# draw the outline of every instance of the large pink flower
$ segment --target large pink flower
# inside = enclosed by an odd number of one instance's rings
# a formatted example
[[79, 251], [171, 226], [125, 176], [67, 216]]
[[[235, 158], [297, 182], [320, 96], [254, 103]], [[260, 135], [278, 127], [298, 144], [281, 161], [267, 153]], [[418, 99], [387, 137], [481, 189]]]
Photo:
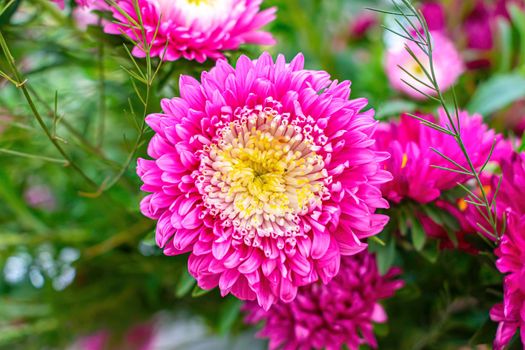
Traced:
[[173, 255], [190, 252], [189, 270], [203, 289], [219, 286], [223, 295], [231, 293], [242, 299], [252, 300], [256, 298], [266, 310], [277, 300], [288, 302], [295, 298], [298, 287], [320, 280], [326, 283], [338, 273], [341, 255], [353, 255], [365, 249], [366, 245], [362, 240], [381, 231], [388, 220], [387, 216], [375, 214], [376, 208], [386, 208], [389, 204], [382, 198], [379, 186], [392, 178], [380, 163], [389, 157], [387, 153], [373, 150], [375, 125], [372, 110], [361, 112], [368, 102], [364, 99], [349, 100], [350, 82], [331, 81], [327, 72], [304, 70], [302, 54], [287, 65], [283, 56], [279, 56], [274, 64], [270, 55], [266, 53], [254, 62], [243, 55], [234, 68], [222, 59], [210, 72], [203, 72], [200, 82], [188, 76], [180, 78], [180, 97], [161, 101], [164, 113], [147, 116], [147, 122], [156, 133], [150, 143], [148, 153], [154, 160], [139, 159], [138, 172], [144, 183], [141, 190], [152, 193], [142, 201], [141, 208], [145, 215], [158, 221], [156, 238], [166, 255]]
[[[261, 0], [148, 0], [138, 0], [138, 4], [145, 31], [147, 44], [152, 47], [150, 54], [154, 56], [161, 56], [166, 60], [172, 61], [181, 58], [203, 62], [208, 58], [217, 59], [223, 57], [223, 52], [237, 49], [243, 44], [273, 45], [274, 40], [271, 34], [259, 30], [275, 18], [275, 7], [260, 12]], [[128, 17], [133, 18], [138, 24], [138, 18], [132, 0], [116, 0], [120, 9], [113, 9], [113, 14], [117, 23], [110, 23], [105, 26], [105, 31], [112, 34], [120, 34], [124, 33], [132, 39], [142, 42], [142, 31], [131, 23]], [[141, 57], [145, 55], [143, 47], [138, 46], [133, 49], [133, 55]], [[127, 16], [122, 15], [121, 10], [126, 12]]]
[[496, 264], [500, 272], [506, 274], [504, 281], [504, 299], [502, 304], [498, 304], [493, 307], [491, 311], [491, 319], [499, 323], [498, 329], [494, 343], [494, 350], [502, 350], [510, 341], [518, 328], [520, 328], [522, 344], [525, 346], [525, 216], [521, 216], [514, 212], [510, 211], [509, 213], [507, 230], [503, 236], [500, 245], [496, 250], [496, 254], [499, 258]]
[[[434, 148], [466, 168], [467, 163], [460, 148], [452, 137], [422, 124], [419, 120], [407, 115], [402, 115], [399, 121], [382, 124], [377, 133], [377, 149], [391, 153], [391, 157], [386, 164], [386, 169], [394, 175], [394, 180], [384, 185], [383, 190], [388, 199], [397, 203], [404, 199], [409, 198], [421, 203], [428, 203], [438, 198], [442, 190], [448, 190], [469, 179], [469, 176], [440, 169], [434, 168], [433, 165], [451, 168], [455, 166], [430, 149]], [[478, 115], [471, 116], [464, 112], [460, 112], [461, 135], [471, 160], [476, 167], [482, 166], [489, 155], [493, 140], [497, 141], [498, 145], [491, 159], [495, 160], [502, 156], [503, 152], [500, 145], [501, 135], [497, 135], [483, 123], [482, 117]], [[439, 110], [438, 119], [431, 115], [421, 117], [445, 127], [451, 126], [443, 110]]]
[[[417, 99], [425, 99], [424, 95], [405, 83], [406, 81], [422, 92], [428, 95], [435, 95], [434, 91], [415, 79], [400, 68], [401, 67], [412, 74], [415, 77], [427, 85], [431, 85], [428, 78], [417, 62], [409, 53], [405, 48], [405, 44], [411, 49], [418, 59], [425, 67], [429, 71], [430, 67], [429, 60], [425, 53], [413, 41], [406, 41], [401, 45], [397, 45], [387, 50], [385, 63], [386, 73], [393, 88]], [[458, 78], [464, 71], [464, 65], [461, 57], [451, 41], [440, 32], [431, 32], [433, 45], [433, 62], [436, 81], [440, 89], [444, 91], [454, 84]]]
[[300, 350], [320, 349], [339, 350], [345, 345], [352, 350], [357, 350], [361, 344], [367, 344], [375, 349], [378, 345], [373, 332], [373, 322], [380, 323], [387, 321], [387, 316], [379, 301], [392, 296], [403, 285], [402, 281], [393, 279], [401, 272], [398, 268], [393, 268], [384, 276], [380, 275], [373, 255], [365, 252], [351, 257], [344, 257], [341, 261], [341, 268], [339, 273], [328, 285], [314, 284], [300, 288], [296, 300], [291, 303], [277, 303], [269, 311], [265, 311], [254, 303], [250, 303], [245, 306], [245, 310], [249, 313], [246, 320], [249, 324], [255, 324], [261, 321], [266, 322], [259, 336], [270, 339], [269, 349]]

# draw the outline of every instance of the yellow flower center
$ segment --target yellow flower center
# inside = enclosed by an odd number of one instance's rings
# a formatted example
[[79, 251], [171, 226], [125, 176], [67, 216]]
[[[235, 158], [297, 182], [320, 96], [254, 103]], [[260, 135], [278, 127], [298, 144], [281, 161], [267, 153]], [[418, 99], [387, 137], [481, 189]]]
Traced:
[[404, 153], [402, 159], [401, 169], [404, 169], [406, 166], [408, 161], [408, 157], [406, 153]]
[[465, 212], [468, 207], [468, 203], [462, 198], [460, 198], [457, 203], [458, 207], [462, 213], [464, 210]]
[[324, 183], [328, 175], [324, 165], [323, 158], [314, 151], [315, 146], [310, 136], [297, 125], [289, 125], [288, 119], [278, 114], [260, 110], [226, 126], [219, 131], [219, 141], [205, 148], [202, 158], [197, 182], [203, 195], [205, 206], [209, 209], [209, 213], [222, 219], [224, 227], [233, 226], [235, 231], [244, 238], [245, 243], [256, 246], [260, 241], [259, 237], [294, 237], [301, 233], [298, 224], [300, 216], [321, 205], [322, 201], [330, 197]]
[[202, 5], [206, 5], [208, 4], [210, 0], [186, 0], [189, 4], [198, 6]]

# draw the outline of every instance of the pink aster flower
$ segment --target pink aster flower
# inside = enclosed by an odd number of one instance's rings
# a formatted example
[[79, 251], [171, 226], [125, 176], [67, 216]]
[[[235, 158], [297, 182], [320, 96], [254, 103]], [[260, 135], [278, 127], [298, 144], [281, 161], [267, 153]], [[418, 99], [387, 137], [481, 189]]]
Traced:
[[[434, 148], [466, 168], [467, 163], [458, 145], [452, 137], [422, 124], [416, 119], [407, 115], [402, 115], [399, 121], [382, 124], [376, 135], [378, 150], [390, 152], [391, 157], [386, 164], [386, 169], [393, 174], [394, 180], [383, 185], [382, 189], [386, 197], [397, 204], [406, 197], [421, 203], [428, 203], [438, 198], [442, 190], [448, 190], [469, 179], [467, 175], [452, 172], [432, 167], [435, 165], [449, 168], [453, 166], [446, 160], [430, 149]], [[476, 114], [471, 116], [466, 112], [460, 112], [461, 136], [473, 163], [477, 167], [482, 166], [489, 155], [492, 144], [496, 139], [497, 145], [491, 160], [496, 160], [503, 156], [504, 152], [501, 134], [497, 135], [483, 123], [482, 117]], [[450, 126], [448, 119], [443, 110], [439, 110], [438, 119], [431, 115], [421, 116], [446, 128]]]
[[257, 300], [266, 310], [277, 300], [288, 302], [295, 298], [298, 287], [320, 280], [326, 283], [338, 273], [341, 255], [353, 255], [365, 249], [367, 245], [362, 240], [381, 231], [388, 220], [387, 216], [375, 214], [376, 208], [386, 208], [388, 204], [382, 197], [379, 186], [392, 178], [381, 166], [389, 154], [373, 150], [375, 125], [372, 110], [361, 112], [368, 102], [364, 99], [349, 100], [350, 82], [331, 81], [327, 72], [303, 70], [303, 56], [299, 55], [287, 65], [282, 55], [274, 62], [268, 53], [253, 61], [242, 55], [234, 68], [222, 59], [210, 72], [203, 72], [200, 81], [182, 75], [180, 82], [181, 97], [162, 101], [163, 113], [148, 116], [146, 121], [156, 133], [149, 144], [148, 154], [153, 160], [138, 159], [138, 172], [144, 183], [141, 190], [152, 193], [142, 201], [141, 208], [145, 215], [157, 221], [156, 241], [168, 256], [189, 252], [189, 270], [204, 290], [219, 286], [222, 296], [231, 293], [243, 300]]
[[[431, 85], [423, 70], [405, 48], [405, 44], [412, 50], [420, 62], [429, 70], [429, 60], [425, 53], [418, 47], [416, 43], [409, 41], [405, 41], [400, 45], [396, 45], [387, 50], [385, 63], [387, 76], [393, 88], [410, 96], [417, 99], [423, 99], [426, 97], [408, 85], [404, 81], [409, 83], [422, 92], [428, 95], [435, 95], [433, 90], [419, 82], [401, 69], [402, 67], [414, 76], [428, 85]], [[433, 43], [433, 60], [437, 84], [443, 92], [454, 84], [458, 78], [464, 71], [464, 65], [461, 57], [451, 41], [440, 32], [431, 32]]]
[[511, 211], [509, 215], [507, 229], [501, 240], [500, 246], [496, 250], [496, 254], [499, 258], [495, 264], [501, 273], [506, 274], [503, 287], [504, 291], [504, 298], [503, 303], [495, 305], [492, 309], [490, 316], [493, 321], [499, 322], [498, 328], [494, 342], [494, 349], [499, 350], [504, 349], [519, 328], [521, 333], [521, 341], [524, 346], [525, 344], [525, 300], [525, 216], [521, 216]]
[[[237, 49], [243, 44], [273, 45], [275, 41], [270, 33], [260, 31], [261, 27], [272, 21], [275, 17], [275, 7], [260, 12], [261, 0], [177, 0], [138, 0], [140, 10], [147, 39], [147, 45], [151, 47], [150, 55], [155, 56], [162, 56], [165, 60], [174, 61], [182, 57], [188, 60], [195, 60], [202, 63], [208, 58], [217, 59], [223, 57], [223, 52]], [[141, 30], [137, 28], [118, 9], [113, 9], [113, 14], [117, 23], [110, 23], [105, 26], [105, 32], [119, 35], [123, 32], [132, 39], [141, 41]], [[118, 6], [137, 22], [137, 17], [132, 0], [116, 0]], [[144, 47], [136, 46], [132, 53], [139, 57], [145, 57]]]
[[314, 284], [300, 288], [296, 300], [291, 303], [276, 303], [269, 311], [265, 311], [254, 303], [249, 303], [244, 307], [248, 314], [246, 323], [254, 324], [264, 321], [264, 327], [258, 335], [270, 339], [269, 349], [300, 350], [319, 349], [336, 350], [341, 349], [344, 344], [351, 350], [357, 350], [361, 344], [366, 344], [377, 349], [377, 343], [373, 331], [373, 323], [381, 323], [386, 322], [387, 318], [386, 312], [378, 302], [382, 299], [388, 298], [404, 285], [402, 281], [393, 279], [401, 272], [399, 268], [393, 268], [384, 276], [380, 275], [373, 255], [363, 251], [363, 253], [342, 259], [340, 272], [328, 285]]

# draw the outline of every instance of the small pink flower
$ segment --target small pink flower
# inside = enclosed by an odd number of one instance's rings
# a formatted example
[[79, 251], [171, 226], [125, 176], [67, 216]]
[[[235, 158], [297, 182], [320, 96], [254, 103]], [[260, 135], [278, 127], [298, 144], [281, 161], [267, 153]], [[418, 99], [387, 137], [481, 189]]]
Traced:
[[[152, 46], [150, 54], [154, 56], [162, 56], [165, 60], [172, 61], [182, 58], [203, 63], [208, 58], [217, 59], [223, 57], [223, 52], [237, 49], [243, 44], [273, 45], [275, 42], [271, 34], [260, 30], [265, 25], [274, 20], [275, 16], [275, 7], [260, 12], [261, 0], [196, 0], [137, 0], [146, 35], [147, 45]], [[114, 7], [113, 12], [116, 23], [110, 23], [105, 26], [106, 33], [119, 35], [123, 33], [135, 40], [141, 41], [141, 30], [137, 28], [118, 10]], [[132, 0], [117, 0], [118, 6], [137, 22], [138, 18]], [[138, 46], [133, 49], [133, 54], [139, 57], [145, 57], [144, 47]]]
[[384, 323], [387, 319], [386, 313], [379, 301], [392, 296], [397, 290], [403, 286], [403, 282], [394, 278], [400, 273], [400, 269], [394, 267], [384, 277], [379, 274], [374, 256], [364, 251], [363, 253], [342, 259], [340, 273], [331, 281], [325, 285], [317, 283], [300, 288], [296, 300], [290, 303], [276, 303], [270, 310], [266, 311], [254, 303], [249, 303], [244, 307], [248, 314], [246, 322], [250, 324], [256, 324], [264, 320], [264, 327], [259, 333], [259, 337], [270, 338], [269, 349], [300, 350], [318, 349], [339, 350], [344, 344], [351, 350], [357, 350], [363, 343], [377, 349], [377, 342], [373, 332], [373, 323]]
[[52, 192], [49, 186], [40, 184], [32, 184], [24, 191], [24, 198], [27, 204], [32, 207], [41, 209], [50, 212], [56, 210], [57, 206], [56, 197]]
[[[401, 45], [397, 45], [387, 50], [385, 63], [386, 67], [386, 73], [393, 88], [417, 99], [423, 99], [426, 97], [408, 85], [403, 81], [407, 82], [422, 92], [428, 95], [435, 95], [434, 91], [412, 77], [401, 69], [400, 66], [412, 74], [415, 77], [428, 85], [432, 85], [423, 70], [405, 48], [405, 44], [412, 50], [418, 59], [424, 66], [427, 71], [430, 69], [429, 60], [426, 54], [418, 47], [416, 43], [410, 41], [406, 41]], [[458, 78], [464, 71], [464, 65], [461, 57], [451, 41], [440, 32], [431, 32], [433, 47], [433, 59], [436, 81], [441, 90], [444, 91], [454, 84]]]
[[364, 37], [369, 30], [378, 24], [378, 20], [377, 15], [368, 11], [360, 13], [351, 21], [349, 28], [350, 35], [352, 39], [360, 39]]
[[[464, 167], [468, 166], [464, 156], [453, 137], [424, 125], [419, 120], [407, 115], [402, 115], [399, 121], [395, 121], [381, 125], [376, 135], [378, 141], [376, 145], [378, 150], [389, 152], [392, 156], [386, 163], [386, 169], [393, 174], [394, 180], [383, 185], [382, 190], [386, 197], [397, 204], [406, 197], [421, 203], [428, 203], [438, 198], [443, 190], [448, 190], [469, 179], [469, 176], [435, 168], [434, 165], [450, 168], [455, 166], [430, 149], [436, 149]], [[497, 160], [504, 155], [502, 137], [486, 126], [479, 114], [471, 116], [465, 112], [460, 112], [461, 136], [468, 152], [476, 168], [482, 166], [489, 155], [492, 145], [495, 139], [498, 145], [490, 160]], [[419, 116], [446, 128], [450, 125], [444, 110], [439, 110], [438, 119], [431, 115]]]
[[190, 252], [189, 269], [201, 288], [210, 289], [219, 286], [222, 296], [231, 293], [243, 300], [256, 300], [266, 309], [279, 300], [289, 302], [295, 298], [298, 287], [322, 280], [325, 284], [338, 273], [341, 255], [353, 255], [367, 248], [365, 239], [380, 232], [388, 220], [387, 216], [374, 213], [377, 209], [389, 206], [378, 187], [392, 177], [381, 167], [388, 154], [374, 150], [376, 124], [372, 110], [361, 111], [368, 104], [365, 99], [349, 100], [351, 83], [332, 81], [326, 72], [304, 70], [303, 56], [299, 55], [288, 64], [282, 55], [274, 62], [268, 53], [253, 61], [242, 55], [234, 68], [221, 59], [211, 71], [203, 73], [200, 81], [184, 75], [180, 80], [180, 97], [162, 100], [163, 113], [150, 115], [146, 120], [155, 132], [147, 152], [153, 160], [139, 159], [137, 171], [143, 182], [142, 190], [151, 193], [140, 203], [143, 214], [158, 221], [156, 235], [157, 243], [168, 256]]

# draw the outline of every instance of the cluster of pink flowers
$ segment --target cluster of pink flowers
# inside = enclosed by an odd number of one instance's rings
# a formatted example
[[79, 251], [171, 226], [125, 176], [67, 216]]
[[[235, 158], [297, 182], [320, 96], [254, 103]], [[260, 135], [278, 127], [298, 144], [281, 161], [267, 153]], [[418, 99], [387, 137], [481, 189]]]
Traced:
[[[427, 203], [438, 199], [442, 191], [456, 187], [458, 183], [462, 183], [468, 180], [469, 176], [440, 169], [433, 166], [455, 168], [453, 164], [431, 149], [435, 149], [464, 167], [469, 166], [460, 148], [453, 138], [448, 135], [424, 125], [418, 120], [408, 115], [402, 115], [398, 121], [382, 124], [376, 133], [377, 141], [376, 146], [378, 150], [390, 153], [391, 157], [386, 163], [386, 169], [393, 174], [394, 180], [384, 184], [382, 188], [384, 195], [391, 201], [398, 203], [405, 199], [411, 199], [420, 203]], [[502, 138], [484, 124], [481, 115], [470, 115], [466, 112], [460, 112], [459, 117], [461, 135], [467, 151], [475, 167], [483, 166], [490, 153], [494, 141], [498, 143], [491, 159], [496, 160], [504, 154]], [[444, 111], [439, 109], [438, 118], [431, 115], [420, 115], [418, 116], [446, 128], [450, 127], [450, 123]]]
[[351, 350], [357, 350], [364, 343], [376, 349], [377, 343], [373, 331], [373, 323], [381, 323], [387, 321], [387, 316], [379, 301], [394, 295], [395, 291], [403, 286], [403, 282], [394, 278], [401, 272], [398, 268], [393, 268], [384, 276], [380, 275], [373, 255], [365, 252], [349, 257], [344, 257], [341, 261], [341, 268], [339, 273], [328, 285], [314, 284], [300, 288], [296, 300], [291, 303], [277, 303], [270, 310], [266, 311], [254, 303], [249, 303], [244, 307], [248, 314], [246, 319], [248, 323], [254, 324], [264, 321], [264, 326], [259, 336], [270, 339], [269, 349], [300, 350], [318, 349], [337, 350], [345, 345]]
[[242, 55], [234, 68], [222, 59], [210, 72], [203, 72], [200, 82], [184, 75], [180, 80], [181, 97], [161, 102], [164, 113], [147, 116], [147, 122], [156, 133], [149, 146], [148, 153], [153, 160], [138, 160], [138, 173], [144, 183], [141, 190], [152, 193], [142, 201], [141, 208], [145, 215], [157, 221], [157, 242], [168, 256], [189, 252], [189, 270], [204, 290], [219, 286], [223, 295], [231, 293], [241, 299], [256, 300], [266, 309], [278, 301], [290, 302], [295, 299], [298, 287], [322, 280], [325, 284], [338, 274], [341, 255], [353, 255], [367, 248], [362, 240], [381, 231], [388, 220], [387, 216], [374, 213], [376, 209], [389, 207], [378, 187], [392, 178], [382, 164], [389, 154], [374, 150], [376, 124], [372, 110], [362, 112], [367, 103], [364, 99], [349, 100], [350, 82], [331, 81], [327, 72], [303, 70], [303, 58], [300, 54], [288, 64], [282, 55], [274, 62], [269, 54], [264, 54], [255, 62]]

